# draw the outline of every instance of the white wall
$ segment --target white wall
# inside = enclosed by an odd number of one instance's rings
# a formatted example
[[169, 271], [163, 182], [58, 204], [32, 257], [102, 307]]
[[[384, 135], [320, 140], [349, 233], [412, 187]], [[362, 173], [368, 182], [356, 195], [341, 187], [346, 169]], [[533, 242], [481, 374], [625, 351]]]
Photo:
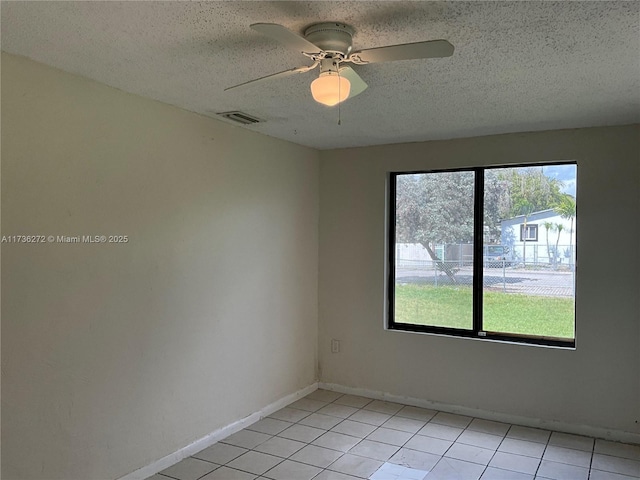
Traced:
[[[413, 398], [511, 416], [562, 422], [566, 425], [589, 426], [605, 431], [626, 432], [638, 441], [640, 430], [640, 268], [638, 240], [640, 236], [640, 155], [638, 126], [492, 136], [488, 137], [328, 151], [321, 154], [319, 346], [321, 380], [326, 383]], [[388, 171], [434, 169], [573, 159], [578, 162], [578, 206], [580, 219], [578, 227], [577, 318], [576, 351], [391, 331], [383, 330], [384, 306], [385, 186]], [[625, 254], [626, 262], [614, 262], [605, 254], [607, 244]], [[330, 354], [331, 338], [341, 340], [341, 353]]]
[[19, 57], [2, 54], [2, 234], [83, 235], [129, 235], [128, 244], [2, 244], [2, 476], [7, 479], [114, 479], [140, 468], [315, 381], [317, 337], [318, 152], [118, 91]]

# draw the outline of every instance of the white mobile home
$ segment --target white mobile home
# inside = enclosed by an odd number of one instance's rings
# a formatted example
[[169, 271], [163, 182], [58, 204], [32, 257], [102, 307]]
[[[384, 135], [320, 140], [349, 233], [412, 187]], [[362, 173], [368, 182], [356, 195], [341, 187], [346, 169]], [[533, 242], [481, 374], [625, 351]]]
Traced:
[[536, 263], [575, 264], [576, 226], [576, 218], [571, 219], [563, 218], [553, 208], [541, 211], [535, 212], [525, 217], [524, 215], [502, 220], [501, 225], [501, 243], [509, 247], [513, 253], [513, 258], [517, 260]]

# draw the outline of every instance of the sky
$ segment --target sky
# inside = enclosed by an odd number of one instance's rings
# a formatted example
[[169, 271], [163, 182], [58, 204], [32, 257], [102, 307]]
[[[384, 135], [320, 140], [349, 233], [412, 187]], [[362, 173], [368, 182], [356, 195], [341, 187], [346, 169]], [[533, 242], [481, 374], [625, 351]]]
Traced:
[[543, 167], [543, 173], [549, 177], [556, 178], [562, 182], [561, 192], [576, 196], [576, 178], [577, 166], [573, 164], [571, 165], [552, 165]]

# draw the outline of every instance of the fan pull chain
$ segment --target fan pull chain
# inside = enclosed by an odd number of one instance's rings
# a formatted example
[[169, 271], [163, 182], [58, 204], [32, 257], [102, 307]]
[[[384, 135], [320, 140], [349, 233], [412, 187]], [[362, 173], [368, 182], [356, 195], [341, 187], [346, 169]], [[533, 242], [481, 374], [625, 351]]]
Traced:
[[[336, 66], [339, 81], [338, 84], [338, 99], [340, 100], [341, 96], [341, 87], [340, 76], [339, 65], [337, 62], [333, 64]], [[339, 101], [338, 104], [338, 123], [337, 123], [340, 127], [341, 123], [341, 105], [342, 101]]]

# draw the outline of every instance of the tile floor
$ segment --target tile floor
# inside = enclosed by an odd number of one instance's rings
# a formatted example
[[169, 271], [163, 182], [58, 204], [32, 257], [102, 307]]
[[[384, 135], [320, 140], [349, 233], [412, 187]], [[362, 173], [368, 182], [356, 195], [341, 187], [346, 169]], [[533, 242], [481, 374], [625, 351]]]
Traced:
[[592, 438], [517, 426], [322, 390], [317, 391], [148, 479], [153, 480], [247, 480], [260, 479], [283, 480], [439, 480], [443, 479], [488, 480], [567, 479], [572, 480], [621, 480], [640, 479], [640, 446], [612, 442]]

